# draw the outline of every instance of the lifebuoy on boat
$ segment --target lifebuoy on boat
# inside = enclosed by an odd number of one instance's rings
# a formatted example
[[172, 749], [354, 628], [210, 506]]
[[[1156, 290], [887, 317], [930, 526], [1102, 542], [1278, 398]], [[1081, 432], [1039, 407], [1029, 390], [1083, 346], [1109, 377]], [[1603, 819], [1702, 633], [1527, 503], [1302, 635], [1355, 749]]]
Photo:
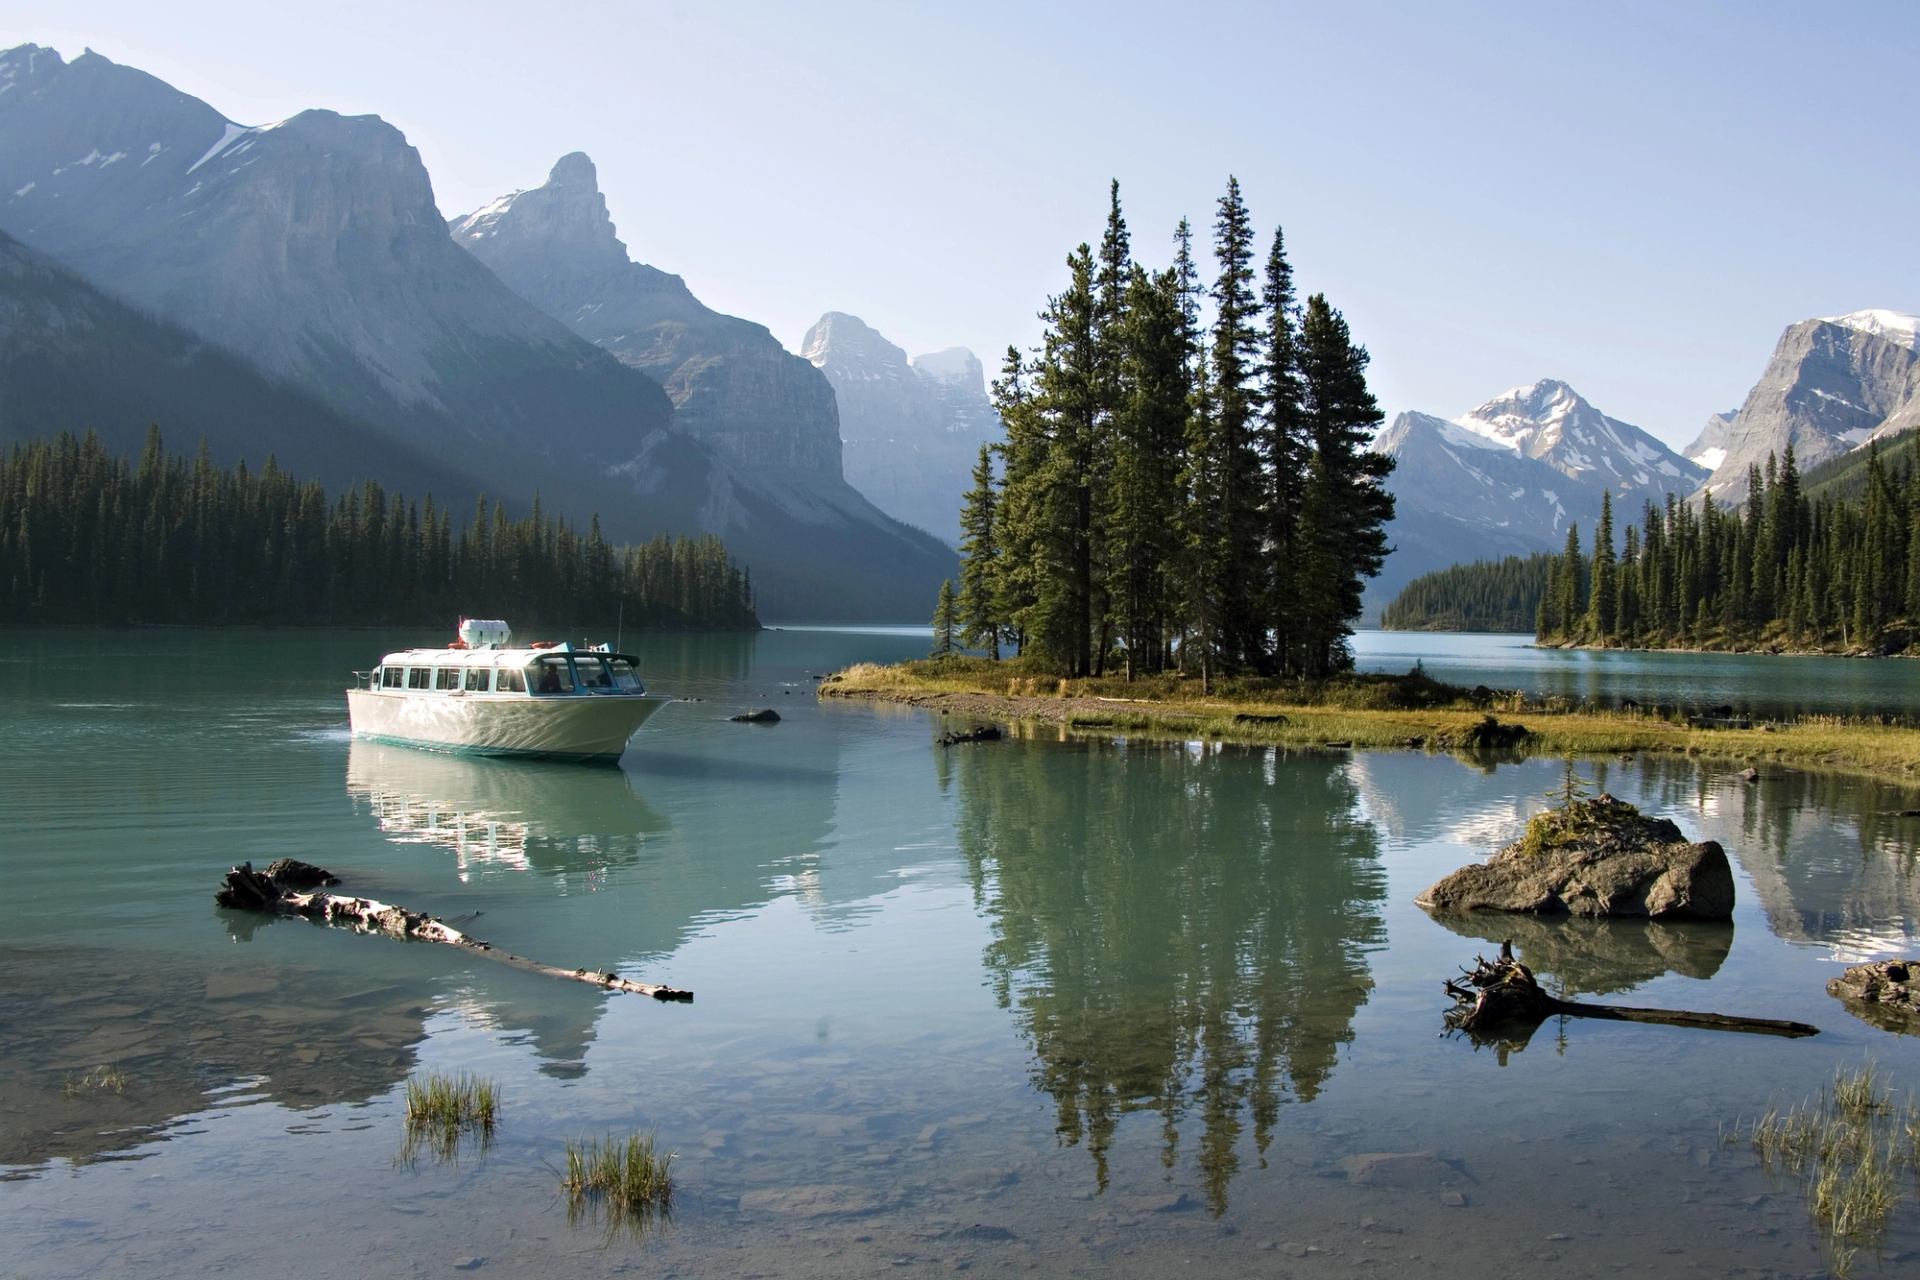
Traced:
[[447, 646], [451, 650], [465, 650], [470, 647], [465, 640], [456, 638]]
[[529, 644], [528, 648], [538, 650], [555, 648], [558, 642], [546, 640], [544, 641], [536, 641]]

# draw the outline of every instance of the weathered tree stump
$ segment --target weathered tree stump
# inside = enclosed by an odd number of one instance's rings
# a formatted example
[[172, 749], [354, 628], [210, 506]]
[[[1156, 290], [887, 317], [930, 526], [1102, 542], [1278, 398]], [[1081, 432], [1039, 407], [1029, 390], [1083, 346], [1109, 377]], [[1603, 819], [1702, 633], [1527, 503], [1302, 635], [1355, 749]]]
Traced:
[[692, 1002], [693, 992], [665, 986], [632, 981], [609, 971], [559, 968], [508, 952], [464, 933], [434, 916], [369, 899], [326, 893], [316, 887], [338, 885], [338, 879], [321, 868], [285, 858], [272, 864], [265, 874], [254, 870], [249, 862], [231, 868], [214, 898], [218, 906], [277, 915], [294, 916], [364, 932], [451, 945], [523, 970], [585, 982], [602, 988], [650, 996], [656, 1000]]
[[1503, 943], [1499, 956], [1493, 961], [1478, 956], [1473, 970], [1463, 971], [1464, 983], [1446, 979], [1444, 987], [1456, 1005], [1443, 1016], [1448, 1027], [1478, 1038], [1511, 1038], [1516, 1030], [1528, 1033], [1548, 1018], [1562, 1015], [1794, 1037], [1818, 1034], [1818, 1028], [1798, 1022], [1697, 1012], [1582, 1003], [1561, 1000], [1542, 990], [1530, 969], [1514, 958], [1510, 943]]

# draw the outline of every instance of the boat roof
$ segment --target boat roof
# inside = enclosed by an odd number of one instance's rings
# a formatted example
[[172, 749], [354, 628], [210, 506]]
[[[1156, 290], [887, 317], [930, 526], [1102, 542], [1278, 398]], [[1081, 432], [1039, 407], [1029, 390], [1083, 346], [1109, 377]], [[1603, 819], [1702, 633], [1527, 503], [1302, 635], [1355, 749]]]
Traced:
[[381, 665], [495, 666], [503, 665], [524, 666], [539, 658], [547, 656], [592, 656], [623, 659], [638, 667], [638, 659], [631, 654], [599, 649], [576, 648], [562, 644], [542, 647], [516, 646], [501, 648], [465, 648], [457, 649], [442, 647], [408, 649], [387, 654], [381, 661]]

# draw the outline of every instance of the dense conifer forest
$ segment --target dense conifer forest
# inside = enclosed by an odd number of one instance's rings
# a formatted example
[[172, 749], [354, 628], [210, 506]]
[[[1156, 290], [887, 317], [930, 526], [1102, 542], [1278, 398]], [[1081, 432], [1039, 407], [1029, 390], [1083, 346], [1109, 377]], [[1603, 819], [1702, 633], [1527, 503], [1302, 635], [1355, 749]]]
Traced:
[[1920, 439], [1910, 439], [1887, 452], [1871, 447], [1815, 490], [1800, 474], [1791, 448], [1750, 473], [1746, 501], [1723, 507], [1706, 494], [1698, 503], [1673, 500], [1645, 507], [1638, 522], [1617, 533], [1610, 498], [1588, 542], [1574, 525], [1560, 554], [1455, 567], [1411, 583], [1385, 614], [1389, 626], [1442, 628], [1451, 616], [1487, 618], [1488, 604], [1512, 599], [1520, 584], [1542, 574], [1533, 630], [1542, 643], [1602, 646], [1889, 653], [1908, 651], [1920, 640]]
[[538, 502], [519, 520], [483, 497], [464, 521], [428, 497], [418, 503], [369, 481], [331, 499], [317, 482], [300, 482], [269, 458], [260, 470], [216, 468], [203, 447], [196, 459], [167, 455], [156, 430], [136, 463], [111, 455], [93, 435], [19, 444], [0, 457], [0, 622], [92, 624], [451, 625], [458, 615], [505, 617], [520, 627], [624, 623], [635, 628], [756, 628], [750, 580], [715, 537], [656, 539], [640, 547], [614, 547], [602, 539], [596, 515], [585, 534], [543, 513]]
[[1497, 561], [1480, 561], [1427, 573], [1411, 581], [1381, 613], [1382, 626], [1391, 630], [1474, 631], [1529, 633], [1536, 631], [1539, 607], [1558, 557], [1548, 552], [1526, 557], [1509, 556]]
[[1000, 656], [1008, 648], [1065, 676], [1182, 671], [1208, 680], [1221, 673], [1319, 677], [1352, 665], [1348, 640], [1365, 579], [1380, 567], [1393, 500], [1382, 485], [1393, 463], [1366, 446], [1382, 415], [1366, 385], [1367, 352], [1353, 342], [1345, 321], [1320, 293], [1299, 302], [1281, 231], [1275, 229], [1264, 262], [1236, 180], [1217, 203], [1213, 233], [1214, 283], [1203, 287], [1188, 222], [1178, 225], [1171, 266], [1153, 271], [1135, 261], [1115, 182], [1105, 231], [1097, 248], [1083, 243], [1067, 257], [1068, 284], [1043, 310], [1044, 338], [1032, 354], [1010, 348], [993, 391], [1008, 437], [994, 452], [983, 449], [964, 508], [960, 589], [941, 611], [956, 642]]

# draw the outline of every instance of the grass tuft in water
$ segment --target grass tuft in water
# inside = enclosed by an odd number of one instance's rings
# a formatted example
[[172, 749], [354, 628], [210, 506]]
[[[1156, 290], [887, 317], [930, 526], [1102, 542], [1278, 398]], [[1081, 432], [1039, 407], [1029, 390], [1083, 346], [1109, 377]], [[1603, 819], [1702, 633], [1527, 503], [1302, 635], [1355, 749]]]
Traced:
[[1820, 1095], [1783, 1111], [1773, 1106], [1746, 1129], [1745, 1137], [1767, 1169], [1800, 1177], [1806, 1188], [1811, 1212], [1829, 1247], [1834, 1275], [1846, 1276], [1859, 1245], [1879, 1242], [1901, 1197], [1899, 1174], [1903, 1168], [1920, 1168], [1920, 1107], [1910, 1100], [1899, 1107], [1871, 1062], [1856, 1070], [1838, 1069], [1832, 1086]]
[[566, 1166], [562, 1182], [573, 1213], [594, 1204], [604, 1205], [611, 1225], [627, 1221], [639, 1227], [654, 1213], [670, 1211], [673, 1192], [671, 1165], [673, 1154], [658, 1152], [654, 1135], [633, 1133], [621, 1141], [609, 1134], [605, 1140], [585, 1139], [567, 1141], [565, 1149]]
[[439, 1161], [450, 1161], [456, 1156], [463, 1137], [473, 1136], [483, 1151], [491, 1142], [498, 1118], [500, 1094], [496, 1083], [463, 1072], [457, 1075], [431, 1072], [409, 1077], [406, 1083], [405, 1139], [401, 1153], [402, 1162], [410, 1164], [423, 1143]]
[[126, 1086], [126, 1076], [119, 1069], [108, 1066], [98, 1066], [78, 1076], [68, 1075], [62, 1085], [63, 1096], [70, 1099], [80, 1098], [103, 1093], [123, 1094]]

